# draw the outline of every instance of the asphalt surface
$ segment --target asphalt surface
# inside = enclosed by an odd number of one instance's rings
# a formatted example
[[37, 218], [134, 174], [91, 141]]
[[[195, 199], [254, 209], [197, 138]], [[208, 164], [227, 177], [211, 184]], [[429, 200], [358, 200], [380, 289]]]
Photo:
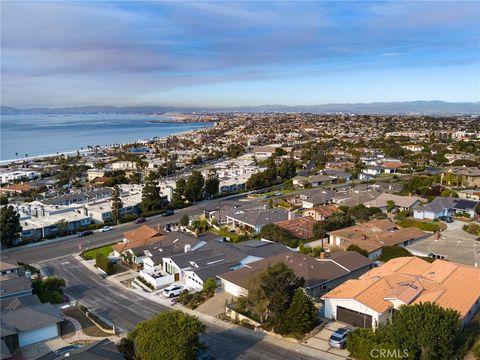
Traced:
[[[73, 256], [68, 255], [59, 258], [42, 262], [41, 266], [48, 266], [53, 274], [66, 280], [65, 293], [72, 298], [77, 300], [124, 330], [131, 330], [140, 321], [151, 318], [155, 314], [170, 309], [136, 294], [111, 283], [100, 276], [88, 270]], [[269, 343], [262, 341], [258, 334], [236, 328], [228, 329], [211, 324], [206, 324], [207, 328], [206, 332], [202, 339], [208, 347], [209, 351], [215, 358], [228, 360], [239, 359], [281, 360], [286, 359], [303, 359], [307, 360], [314, 359]]]
[[[108, 244], [121, 242], [123, 238], [123, 233], [141, 226], [132, 222], [115, 226], [113, 230], [105, 233], [96, 232], [92, 235], [80, 238], [76, 235], [67, 237], [64, 239], [56, 239], [33, 244], [33, 246], [21, 246], [6, 250], [1, 254], [22, 263], [31, 264], [67, 255], [79, 253], [85, 250]], [[187, 208], [176, 210], [173, 215], [164, 217], [160, 215], [148, 218], [146, 224], [154, 228], [158, 226], [179, 221], [182, 215], [186, 214], [190, 216], [201, 214], [204, 207], [208, 206], [217, 205], [220, 201], [222, 206], [227, 205], [231, 206], [235, 205], [241, 208], [260, 206], [259, 200], [255, 200], [247, 199], [246, 195], [238, 195], [228, 198], [208, 201], [204, 201], [193, 206]]]

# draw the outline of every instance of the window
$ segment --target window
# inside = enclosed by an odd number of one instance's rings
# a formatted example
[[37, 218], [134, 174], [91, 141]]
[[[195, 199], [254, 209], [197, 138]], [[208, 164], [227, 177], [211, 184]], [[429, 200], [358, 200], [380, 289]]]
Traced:
[[328, 290], [327, 289], [327, 285], [325, 284], [324, 284], [321, 286], [321, 290], [324, 291]]

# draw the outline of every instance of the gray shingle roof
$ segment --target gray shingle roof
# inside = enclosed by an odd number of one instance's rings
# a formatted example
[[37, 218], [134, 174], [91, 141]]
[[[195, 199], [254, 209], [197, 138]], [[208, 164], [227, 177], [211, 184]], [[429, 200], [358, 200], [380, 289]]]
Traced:
[[436, 197], [432, 202], [426, 205], [419, 209], [421, 211], [425, 211], [437, 213], [443, 211], [444, 209], [467, 210], [473, 210], [478, 203], [478, 202], [470, 200], [456, 198], [450, 197]]
[[27, 296], [16, 297], [3, 300], [0, 303], [1, 308], [1, 312], [7, 311], [11, 311], [26, 307], [30, 307], [41, 303], [37, 295], [25, 295]]
[[18, 332], [28, 331], [44, 327], [61, 322], [63, 321], [63, 317], [58, 308], [49, 303], [45, 303], [43, 304], [36, 305], [29, 307], [23, 308], [13, 311], [6, 311], [1, 313], [2, 335], [4, 326], [11, 329], [14, 328]]
[[250, 225], [254, 227], [259, 226], [263, 226], [270, 223], [274, 223], [288, 219], [288, 212], [284, 210], [280, 209], [262, 209], [258, 210], [254, 210], [246, 212], [242, 214], [233, 214], [228, 216], [231, 218], [242, 222]]
[[124, 356], [120, 353], [114, 343], [112, 343], [109, 339], [105, 339], [85, 346], [79, 349], [71, 351], [67, 357], [65, 354], [55, 358], [55, 360], [65, 359], [82, 360], [125, 360]]
[[0, 298], [8, 296], [13, 294], [31, 291], [31, 279], [25, 277], [21, 277], [16, 274], [8, 274], [0, 276]]

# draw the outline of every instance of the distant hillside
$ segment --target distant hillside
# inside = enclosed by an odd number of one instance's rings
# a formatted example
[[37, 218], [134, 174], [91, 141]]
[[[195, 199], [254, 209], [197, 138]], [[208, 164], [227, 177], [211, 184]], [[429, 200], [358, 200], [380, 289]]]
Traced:
[[367, 114], [401, 114], [416, 113], [442, 115], [467, 114], [480, 114], [480, 102], [455, 102], [433, 101], [412, 101], [410, 102], [386, 102], [364, 103], [336, 104], [290, 106], [280, 105], [244, 106], [220, 108], [149, 106], [115, 107], [111, 106], [94, 106], [72, 107], [50, 108], [32, 108], [22, 109], [11, 107], [1, 106], [0, 113], [4, 115], [29, 114], [76, 114], [109, 113], [125, 114], [144, 113], [189, 112], [232, 112], [236, 111], [243, 112], [301, 112], [326, 113], [341, 112]]

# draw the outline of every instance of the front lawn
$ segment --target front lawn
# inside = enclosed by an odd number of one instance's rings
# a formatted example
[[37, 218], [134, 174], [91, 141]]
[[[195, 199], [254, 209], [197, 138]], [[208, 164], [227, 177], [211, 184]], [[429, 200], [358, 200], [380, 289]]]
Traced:
[[64, 315], [71, 317], [77, 320], [81, 324], [82, 330], [85, 335], [96, 337], [107, 337], [113, 335], [103, 331], [98, 327], [87, 317], [85, 315], [82, 311], [74, 307], [70, 307], [70, 308], [63, 310]]
[[416, 227], [420, 229], [426, 231], [437, 232], [441, 229], [440, 228], [439, 224], [432, 222], [427, 222], [411, 219], [404, 219], [398, 224], [402, 227], [405, 228], [412, 227]]
[[91, 260], [96, 258], [96, 254], [99, 253], [103, 254], [106, 257], [113, 251], [112, 246], [114, 244], [110, 244], [102, 247], [100, 247], [88, 250], [81, 253], [81, 257], [85, 260]]
[[240, 235], [239, 235], [235, 232], [231, 232], [227, 229], [225, 227], [221, 227], [220, 230], [217, 230], [213, 228], [210, 229], [210, 231], [216, 234], [221, 236], [230, 238], [231, 242], [235, 243], [239, 241], [239, 239]]

